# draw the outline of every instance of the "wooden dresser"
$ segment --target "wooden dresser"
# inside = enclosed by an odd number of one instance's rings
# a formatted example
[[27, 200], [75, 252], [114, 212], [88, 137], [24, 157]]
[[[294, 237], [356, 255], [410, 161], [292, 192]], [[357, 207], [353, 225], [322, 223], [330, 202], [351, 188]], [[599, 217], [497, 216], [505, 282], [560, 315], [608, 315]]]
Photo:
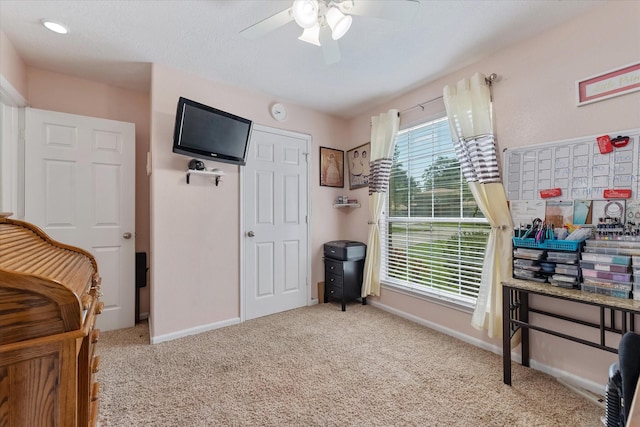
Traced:
[[7, 218], [10, 214], [0, 214], [0, 427], [96, 426], [98, 410], [98, 385], [94, 377], [99, 367], [99, 356], [94, 354], [100, 331], [93, 327], [97, 316], [101, 311], [104, 303], [100, 302], [100, 279], [95, 258], [86, 251], [54, 241], [35, 225]]

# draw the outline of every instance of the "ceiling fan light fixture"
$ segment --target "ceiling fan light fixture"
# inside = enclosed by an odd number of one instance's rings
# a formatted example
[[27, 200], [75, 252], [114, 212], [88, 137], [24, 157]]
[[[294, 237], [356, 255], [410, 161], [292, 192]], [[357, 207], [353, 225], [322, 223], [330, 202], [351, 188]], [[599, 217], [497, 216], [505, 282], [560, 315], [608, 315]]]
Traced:
[[294, 19], [299, 26], [305, 29], [311, 28], [318, 23], [318, 14], [319, 8], [317, 0], [294, 0], [292, 7], [292, 12]]
[[352, 11], [354, 7], [354, 1], [352, 0], [342, 0], [342, 1], [335, 3], [335, 6], [339, 8], [342, 13], [348, 14], [352, 13]]
[[352, 17], [349, 15], [344, 15], [337, 7], [330, 7], [325, 16], [328, 24], [332, 31], [332, 38], [336, 40], [340, 39], [349, 29], [352, 23]]
[[305, 28], [302, 34], [298, 39], [305, 42], [316, 45], [317, 46], [321, 46], [319, 39], [320, 30], [320, 26], [317, 22], [315, 25], [309, 28]]

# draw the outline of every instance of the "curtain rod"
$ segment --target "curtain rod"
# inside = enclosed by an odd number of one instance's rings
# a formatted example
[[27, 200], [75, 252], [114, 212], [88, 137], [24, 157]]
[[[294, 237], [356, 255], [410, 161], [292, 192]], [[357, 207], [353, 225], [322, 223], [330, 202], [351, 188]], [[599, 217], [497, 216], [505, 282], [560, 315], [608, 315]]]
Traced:
[[[421, 108], [424, 112], [424, 106], [433, 102], [443, 99], [443, 96], [439, 96], [422, 102], [418, 104], [398, 112], [398, 116], [403, 113], [413, 110], [417, 108]], [[497, 80], [498, 76], [495, 72], [486, 77], [485, 80], [488, 86], [492, 86], [493, 82]]]
[[443, 96], [438, 96], [438, 97], [430, 99], [426, 101], [421, 102], [421, 103], [408, 108], [400, 111], [399, 110], [398, 115], [402, 114], [415, 109], [420, 108], [424, 111], [424, 106], [433, 102], [444, 99], [443, 98]]

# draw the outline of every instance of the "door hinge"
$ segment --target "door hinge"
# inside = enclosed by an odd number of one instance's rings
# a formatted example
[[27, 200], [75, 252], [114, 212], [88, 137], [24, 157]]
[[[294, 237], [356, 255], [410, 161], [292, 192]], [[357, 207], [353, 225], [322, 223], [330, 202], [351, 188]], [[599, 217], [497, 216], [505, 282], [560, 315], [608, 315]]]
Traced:
[[305, 156], [305, 160], [307, 164], [308, 163], [308, 159], [309, 153], [301, 153]]

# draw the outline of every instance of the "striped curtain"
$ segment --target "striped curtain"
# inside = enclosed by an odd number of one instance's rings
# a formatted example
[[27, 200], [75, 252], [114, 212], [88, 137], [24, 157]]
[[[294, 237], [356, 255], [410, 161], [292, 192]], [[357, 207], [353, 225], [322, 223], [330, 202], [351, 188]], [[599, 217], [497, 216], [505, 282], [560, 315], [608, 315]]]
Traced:
[[390, 176], [392, 165], [392, 159], [388, 158], [380, 158], [382, 159], [377, 159], [370, 162], [369, 189], [369, 195], [376, 193], [385, 193], [387, 192], [390, 180]]
[[393, 109], [372, 118], [371, 147], [369, 185], [369, 229], [361, 295], [363, 298], [369, 295], [380, 296], [380, 279], [381, 257], [380, 234], [379, 220], [385, 203], [390, 177], [394, 144], [399, 127], [399, 114], [398, 110]]
[[492, 134], [489, 134], [459, 139], [454, 142], [455, 151], [461, 166], [461, 170], [467, 181], [472, 182], [486, 183], [495, 182], [501, 182], [499, 171], [494, 138]]
[[512, 276], [512, 265], [511, 238], [513, 227], [504, 189], [501, 181], [494, 136], [490, 88], [484, 75], [479, 73], [468, 79], [460, 80], [456, 86], [445, 86], [443, 95], [457, 157], [464, 175], [479, 207], [492, 227], [484, 256], [482, 276], [477, 300], [471, 323], [476, 329], [487, 330], [488, 336], [494, 338], [500, 337], [502, 333], [502, 301], [501, 282]]

